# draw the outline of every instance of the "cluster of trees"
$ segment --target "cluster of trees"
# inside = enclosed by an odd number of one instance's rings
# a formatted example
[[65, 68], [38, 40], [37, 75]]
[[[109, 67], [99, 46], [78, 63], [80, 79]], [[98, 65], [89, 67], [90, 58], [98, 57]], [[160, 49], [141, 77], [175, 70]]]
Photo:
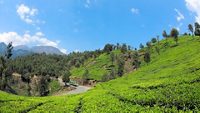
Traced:
[[[158, 54], [160, 54], [160, 47], [159, 40], [159, 36], [156, 37], [158, 38], [152, 38], [151, 41], [147, 42], [146, 45], [147, 48], [144, 54], [144, 61], [147, 63], [149, 63], [151, 60], [150, 52], [153, 44], [155, 47], [155, 49]], [[179, 32], [176, 28], [172, 28], [169, 35], [167, 33], [165, 29], [162, 33], [162, 35], [166, 40], [167, 41], [168, 39], [169, 38], [173, 38], [176, 44], [177, 47], [178, 43], [179, 35], [180, 35]], [[191, 32], [192, 36], [200, 36], [200, 25], [197, 21], [195, 24], [194, 22], [194, 26], [191, 24], [188, 25], [188, 29], [190, 33], [189, 32], [189, 36]], [[142, 44], [140, 44], [140, 49], [144, 49], [146, 47]], [[163, 45], [165, 46], [168, 46], [168, 42], [167, 42]], [[186, 35], [188, 34], [186, 33], [185, 33]], [[157, 43], [156, 45], [154, 44]]]
[[7, 81], [8, 77], [12, 74], [11, 73], [10, 69], [8, 65], [10, 63], [10, 59], [12, 55], [12, 50], [13, 48], [12, 43], [9, 43], [8, 45], [4, 56], [0, 56], [0, 90], [6, 90], [7, 87], [9, 87], [7, 83]]
[[103, 49], [103, 52], [105, 52], [109, 54], [110, 53], [114, 50], [121, 50], [122, 53], [126, 53], [127, 51], [132, 49], [133, 48], [129, 45], [125, 44], [125, 43], [121, 45], [118, 43], [116, 45], [112, 44], [106, 44]]
[[71, 74], [69, 70], [73, 67], [79, 67], [84, 64], [85, 61], [90, 58], [95, 58], [103, 52], [102, 50], [88, 51], [82, 52], [75, 52], [71, 53], [68, 55], [49, 55], [44, 53], [40, 54], [33, 54], [25, 56], [14, 58], [16, 59], [10, 59], [12, 52], [13, 46], [12, 48], [12, 43], [10, 43], [7, 48], [7, 53], [6, 51], [5, 56], [1, 56], [0, 59], [0, 80], [1, 78], [0, 85], [2, 90], [4, 90], [6, 86], [7, 77], [5, 77], [9, 75], [11, 78], [12, 73], [17, 73], [21, 74], [21, 77], [22, 81], [28, 84], [28, 88], [29, 96], [30, 94], [31, 88], [29, 84], [30, 84], [31, 80], [34, 75], [38, 76], [39, 80], [40, 81], [38, 86], [39, 92], [41, 96], [44, 96], [48, 94], [48, 85], [51, 79], [49, 78], [51, 77], [58, 78], [56, 77], [62, 76], [63, 82], [65, 82], [66, 87], [68, 85], [67, 84], [70, 80], [70, 76]]

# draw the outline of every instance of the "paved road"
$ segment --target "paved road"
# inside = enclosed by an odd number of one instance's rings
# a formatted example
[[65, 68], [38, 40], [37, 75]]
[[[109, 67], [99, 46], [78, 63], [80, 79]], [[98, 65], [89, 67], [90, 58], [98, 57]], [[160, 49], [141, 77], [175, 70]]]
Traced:
[[89, 90], [90, 89], [92, 88], [85, 86], [77, 86], [76, 89], [75, 89], [71, 91], [67, 92], [67, 94], [78, 94], [83, 93]]
[[[77, 86], [76, 89], [72, 90], [68, 92], [64, 92], [59, 95], [65, 95], [68, 94], [66, 95], [74, 94], [78, 94], [83, 93], [89, 90], [90, 88], [91, 90], [91, 87], [83, 86]], [[65, 85], [64, 82], [63, 83], [61, 76], [60, 78], [59, 76], [58, 81], [62, 87], [63, 86]]]

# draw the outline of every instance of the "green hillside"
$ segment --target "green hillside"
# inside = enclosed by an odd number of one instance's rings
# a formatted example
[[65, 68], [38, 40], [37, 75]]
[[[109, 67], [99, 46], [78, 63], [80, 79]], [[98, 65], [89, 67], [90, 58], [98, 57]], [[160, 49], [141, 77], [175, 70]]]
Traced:
[[[152, 112], [150, 113], [159, 112], [200, 112], [200, 59], [200, 38], [198, 37], [193, 38], [188, 36], [179, 38], [179, 46], [174, 46], [175, 42], [171, 39], [160, 41], [161, 45], [167, 41], [170, 42], [170, 46], [165, 48], [163, 46], [159, 56], [156, 52], [152, 52], [152, 58], [151, 62], [147, 65], [146, 63], [142, 63], [141, 67], [138, 70], [111, 81], [99, 84], [95, 87], [89, 91], [83, 94], [66, 96], [33, 97], [28, 97], [16, 96], [2, 92], [0, 92], [0, 112], [21, 112], [23, 113], [30, 112], [34, 113], [39, 112], [72, 112], [81, 113], [79, 112], [88, 113], [114, 113], [121, 112], [125, 113], [136, 112]], [[83, 72], [78, 70], [80, 69], [75, 69], [71, 72], [75, 75]], [[100, 62], [102, 59], [107, 60], [106, 55], [101, 55], [99, 58]], [[96, 62], [96, 65], [103, 66], [104, 63], [101, 63]], [[99, 71], [94, 69], [94, 74], [98, 75]], [[90, 68], [95, 68], [88, 63], [89, 70]], [[104, 72], [106, 70], [100, 70], [100, 71]]]
[[[88, 69], [89, 71], [89, 76], [90, 74], [89, 78], [92, 79], [97, 80], [101, 80], [103, 75], [107, 74], [109, 73], [108, 68], [109, 70], [109, 66], [113, 65], [112, 64], [110, 56], [110, 54], [104, 53], [100, 55], [96, 58], [91, 58], [84, 63], [84, 64], [80, 66], [82, 67], [77, 68], [75, 67], [71, 69], [72, 77], [76, 77], [81, 78], [85, 71], [85, 69]], [[115, 50], [112, 52], [116, 55], [119, 55], [121, 53], [120, 50]], [[116, 63], [115, 64], [116, 66]]]

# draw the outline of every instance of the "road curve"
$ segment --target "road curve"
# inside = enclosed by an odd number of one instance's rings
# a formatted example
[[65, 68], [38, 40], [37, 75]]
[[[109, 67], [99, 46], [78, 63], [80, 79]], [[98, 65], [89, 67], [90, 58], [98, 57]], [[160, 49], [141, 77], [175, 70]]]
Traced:
[[72, 94], [78, 94], [83, 93], [89, 90], [90, 88], [91, 90], [91, 87], [83, 86], [77, 86], [76, 89], [72, 90], [66, 93], [69, 95]]

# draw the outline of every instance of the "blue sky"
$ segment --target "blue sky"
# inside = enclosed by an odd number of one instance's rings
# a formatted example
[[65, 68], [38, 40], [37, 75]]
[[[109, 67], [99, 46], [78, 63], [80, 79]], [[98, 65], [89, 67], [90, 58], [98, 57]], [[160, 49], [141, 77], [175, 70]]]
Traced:
[[159, 35], [162, 39], [162, 31], [167, 30], [168, 34], [172, 27], [176, 27], [182, 33], [187, 32], [187, 25], [196, 21], [200, 21], [200, 0], [126, 0], [48, 0], [0, 0], [0, 41], [6, 42], [13, 41], [13, 45], [26, 45], [30, 46], [37, 45], [47, 45], [56, 47], [63, 51], [68, 53], [74, 51], [94, 50], [103, 47], [107, 43], [126, 43], [136, 48], [141, 43], [145, 43], [153, 37]]

